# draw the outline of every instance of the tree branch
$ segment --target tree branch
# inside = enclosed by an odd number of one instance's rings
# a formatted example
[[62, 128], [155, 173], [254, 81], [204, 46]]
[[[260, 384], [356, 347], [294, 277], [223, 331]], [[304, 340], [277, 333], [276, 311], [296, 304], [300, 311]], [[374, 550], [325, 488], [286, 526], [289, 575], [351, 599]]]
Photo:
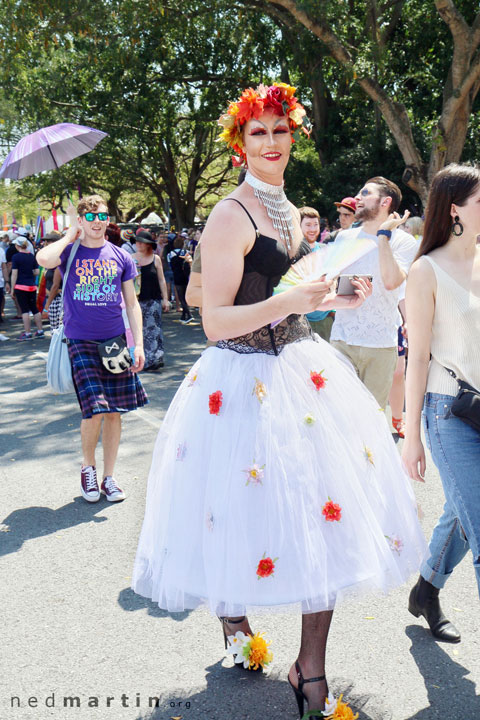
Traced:
[[469, 70], [458, 87], [454, 89], [452, 94], [445, 103], [443, 109], [440, 124], [444, 133], [447, 134], [451, 129], [455, 121], [456, 114], [459, 109], [474, 86], [480, 79], [480, 52], [478, 52], [470, 66]]
[[472, 34], [471, 37], [471, 42], [472, 52], [477, 49], [477, 48], [480, 43], [480, 12], [476, 16], [471, 29]]
[[[381, 43], [383, 47], [386, 44], [396, 29], [402, 14], [403, 8], [405, 4], [406, 0], [394, 0], [393, 6], [392, 16], [390, 22], [384, 28], [381, 32]], [[382, 16], [387, 8], [393, 4], [389, 1], [381, 10]]]
[[452, 0], [435, 0], [435, 4], [437, 11], [449, 28], [454, 41], [459, 40], [467, 41], [470, 33], [470, 29], [463, 16], [457, 8]]
[[[357, 77], [354, 60], [350, 52], [330, 29], [320, 21], [315, 21], [305, 12], [297, 7], [295, 0], [266, 0], [269, 2], [280, 5], [285, 8], [300, 22], [324, 43], [333, 57], [342, 65], [352, 71], [355, 78], [360, 86], [369, 97], [378, 104], [385, 120], [401, 152], [406, 165], [416, 167], [419, 173], [423, 172], [424, 165], [422, 157], [414, 142], [410, 121], [404, 105], [393, 101], [375, 79], [367, 75]], [[420, 175], [417, 179], [418, 192], [422, 197], [426, 197], [426, 179]]]

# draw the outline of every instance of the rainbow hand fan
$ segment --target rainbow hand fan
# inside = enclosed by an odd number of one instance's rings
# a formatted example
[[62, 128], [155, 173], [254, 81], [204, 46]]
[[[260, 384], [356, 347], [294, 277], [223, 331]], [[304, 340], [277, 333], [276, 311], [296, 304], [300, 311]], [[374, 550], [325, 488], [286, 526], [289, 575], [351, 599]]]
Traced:
[[[326, 281], [331, 280], [347, 267], [377, 247], [374, 240], [366, 237], [358, 237], [354, 239], [344, 241], [341, 237], [340, 241], [325, 245], [321, 245], [316, 251], [304, 256], [297, 262], [291, 266], [287, 272], [280, 280], [273, 292], [274, 295], [284, 292], [295, 286], [315, 281], [326, 275]], [[284, 318], [271, 323], [272, 328], [281, 322]]]
[[282, 276], [278, 284], [274, 289], [273, 294], [278, 294], [298, 285], [310, 282], [317, 280], [326, 273], [325, 266], [328, 250], [328, 245], [321, 245], [318, 249], [311, 253], [304, 256], [290, 267], [286, 274]]

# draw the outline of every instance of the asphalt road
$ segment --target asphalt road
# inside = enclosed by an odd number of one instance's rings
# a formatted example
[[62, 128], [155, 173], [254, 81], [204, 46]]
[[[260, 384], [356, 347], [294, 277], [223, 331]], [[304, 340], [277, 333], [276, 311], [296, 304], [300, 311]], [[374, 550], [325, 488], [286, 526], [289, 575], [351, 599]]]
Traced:
[[[129, 581], [144, 508], [145, 488], [154, 441], [166, 408], [184, 374], [203, 349], [204, 338], [200, 325], [181, 326], [178, 313], [164, 318], [167, 362], [162, 374], [142, 374], [151, 402], [146, 408], [125, 417], [116, 475], [129, 497], [123, 504], [85, 503], [79, 493], [80, 444], [79, 433], [80, 416], [74, 396], [55, 396], [46, 389], [45, 366], [48, 338], [25, 343], [15, 342], [21, 326], [12, 320], [0, 327], [11, 339], [0, 344], [0, 605], [3, 611], [0, 632], [0, 720], [91, 719], [110, 720], [244, 720], [295, 720], [297, 707], [285, 677], [298, 649], [300, 621], [298, 612], [253, 616], [252, 627], [263, 630], [272, 641], [274, 660], [269, 672], [260, 677], [236, 669], [224, 655], [220, 625], [205, 609], [173, 616], [132, 592]], [[479, 720], [480, 704], [475, 685], [480, 681], [479, 603], [470, 556], [458, 568], [442, 593], [443, 607], [464, 635], [457, 646], [435, 643], [422, 622], [414, 619], [406, 609], [409, 586], [404, 586], [387, 597], [342, 606], [335, 611], [328, 648], [327, 669], [330, 687], [335, 694], [343, 693], [363, 720]], [[439, 477], [430, 461], [426, 485], [415, 488], [424, 512], [424, 530], [429, 535], [444, 502]]]

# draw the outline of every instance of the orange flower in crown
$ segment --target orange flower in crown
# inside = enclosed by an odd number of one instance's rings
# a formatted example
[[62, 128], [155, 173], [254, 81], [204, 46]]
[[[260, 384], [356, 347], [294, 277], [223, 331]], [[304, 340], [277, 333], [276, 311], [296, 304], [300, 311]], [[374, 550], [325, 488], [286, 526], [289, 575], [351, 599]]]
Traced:
[[295, 96], [296, 88], [283, 83], [275, 83], [271, 86], [259, 85], [256, 90], [249, 88], [245, 89], [239, 99], [229, 105], [226, 113], [220, 116], [218, 123], [223, 129], [218, 139], [225, 141], [229, 147], [239, 154], [240, 158], [233, 158], [234, 165], [238, 166], [244, 163], [246, 159], [246, 155], [242, 138], [242, 126], [251, 119], [258, 119], [266, 109], [271, 109], [279, 116], [287, 115], [292, 136], [292, 143], [298, 138], [300, 128], [308, 137], [310, 133], [310, 125], [303, 107]]

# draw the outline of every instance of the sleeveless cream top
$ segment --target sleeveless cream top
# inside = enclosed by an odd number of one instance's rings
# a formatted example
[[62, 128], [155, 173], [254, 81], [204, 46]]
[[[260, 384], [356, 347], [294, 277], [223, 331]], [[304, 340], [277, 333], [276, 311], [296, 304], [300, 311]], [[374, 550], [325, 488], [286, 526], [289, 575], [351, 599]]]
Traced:
[[460, 285], [428, 255], [424, 255], [431, 265], [435, 273], [437, 285], [435, 309], [432, 328], [431, 349], [432, 358], [429, 368], [426, 391], [430, 392], [455, 396], [458, 391], [458, 385], [444, 368], [448, 367], [461, 379], [480, 390], [480, 298]]

